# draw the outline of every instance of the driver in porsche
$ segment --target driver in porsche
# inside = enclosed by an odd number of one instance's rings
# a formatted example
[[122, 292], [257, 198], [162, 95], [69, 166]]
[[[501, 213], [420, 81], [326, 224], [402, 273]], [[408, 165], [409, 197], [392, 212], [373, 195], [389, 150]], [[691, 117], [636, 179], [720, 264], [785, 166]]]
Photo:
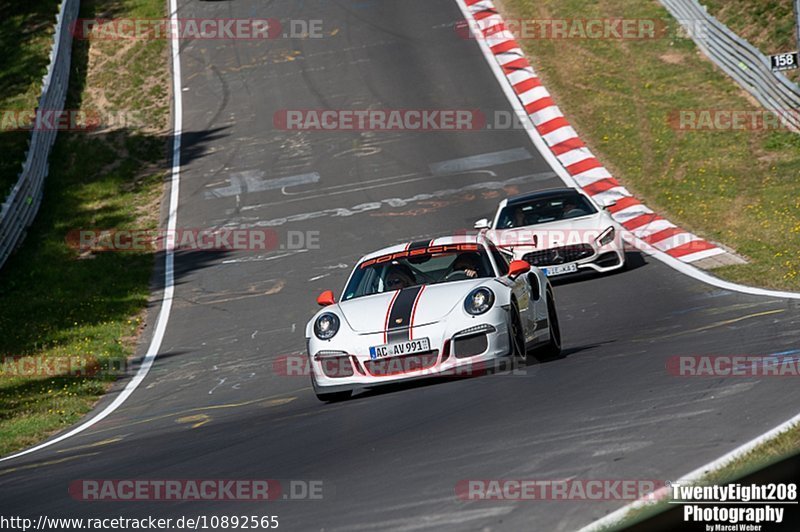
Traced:
[[413, 274], [407, 266], [400, 264], [392, 264], [388, 270], [385, 277], [385, 286], [387, 291], [398, 290], [416, 285]]
[[454, 260], [452, 267], [452, 272], [462, 271], [469, 279], [478, 277], [481, 266], [481, 260], [479, 254], [472, 252], [466, 252], [461, 254]]

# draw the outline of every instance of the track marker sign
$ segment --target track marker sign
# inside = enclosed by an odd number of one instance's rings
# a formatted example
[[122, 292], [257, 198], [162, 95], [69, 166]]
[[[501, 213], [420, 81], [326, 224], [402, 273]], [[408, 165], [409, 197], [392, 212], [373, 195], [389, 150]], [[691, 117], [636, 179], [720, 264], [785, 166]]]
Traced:
[[770, 56], [771, 70], [774, 72], [798, 69], [800, 61], [798, 52], [788, 52], [786, 53], [778, 54]]

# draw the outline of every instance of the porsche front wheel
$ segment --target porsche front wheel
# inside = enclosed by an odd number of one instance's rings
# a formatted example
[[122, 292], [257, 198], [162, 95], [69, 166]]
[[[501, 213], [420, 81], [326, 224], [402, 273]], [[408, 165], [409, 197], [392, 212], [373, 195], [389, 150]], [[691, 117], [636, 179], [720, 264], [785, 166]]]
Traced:
[[339, 402], [347, 400], [352, 396], [352, 390], [348, 390], [336, 392], [322, 392], [319, 390], [313, 377], [312, 378], [312, 386], [315, 394], [318, 399], [323, 402]]

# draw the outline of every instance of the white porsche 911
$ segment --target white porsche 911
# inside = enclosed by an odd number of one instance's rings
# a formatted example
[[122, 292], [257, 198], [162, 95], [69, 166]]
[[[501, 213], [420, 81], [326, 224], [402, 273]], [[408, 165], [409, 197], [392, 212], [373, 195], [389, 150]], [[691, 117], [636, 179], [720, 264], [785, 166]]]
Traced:
[[565, 188], [542, 191], [511, 197], [500, 203], [493, 220], [484, 219], [477, 221], [474, 228], [486, 230], [486, 236], [504, 250], [513, 253], [514, 259], [523, 260], [542, 269], [548, 277], [573, 273], [589, 269], [602, 273], [625, 267], [625, 257], [623, 241], [614, 221], [605, 209], [597, 209], [585, 195], [573, 188]]
[[549, 358], [559, 355], [561, 348], [560, 332], [551, 284], [542, 272], [523, 261], [511, 261], [482, 235], [446, 237], [394, 246], [369, 254], [360, 259], [349, 277], [340, 301], [336, 302], [330, 290], [323, 292], [316, 301], [323, 307], [306, 325], [306, 334], [313, 389], [322, 401], [347, 400], [354, 389], [429, 376], [461, 374], [459, 368], [476, 368], [506, 356], [525, 358], [530, 347], [542, 347], [542, 355]]

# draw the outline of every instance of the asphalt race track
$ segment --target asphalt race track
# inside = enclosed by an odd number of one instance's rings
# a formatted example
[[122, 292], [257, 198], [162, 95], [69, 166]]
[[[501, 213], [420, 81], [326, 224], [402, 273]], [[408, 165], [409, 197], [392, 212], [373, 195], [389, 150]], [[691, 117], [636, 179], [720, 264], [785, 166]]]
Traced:
[[[798, 348], [800, 308], [790, 301], [737, 294], [699, 283], [649, 258], [634, 255], [631, 271], [556, 285], [566, 357], [528, 367], [524, 375], [497, 375], [363, 392], [347, 403], [323, 404], [314, 397], [307, 377], [281, 375], [275, 359], [304, 352], [304, 328], [320, 291], [332, 287], [338, 296], [351, 266], [362, 254], [385, 245], [468, 229], [505, 195], [562, 185], [522, 131], [413, 132], [285, 131], [274, 128], [273, 114], [284, 109], [480, 109], [488, 114], [512, 110], [474, 41], [461, 39], [453, 27], [462, 17], [454, 0], [240, 0], [209, 2], [180, 0], [179, 18], [273, 18], [323, 21], [324, 39], [183, 41], [184, 131], [178, 226], [183, 228], [230, 227], [274, 228], [279, 242], [318, 235], [318, 244], [254, 253], [186, 253], [176, 256], [176, 297], [162, 350], [145, 381], [121, 408], [86, 432], [43, 450], [0, 464], [0, 499], [5, 514], [77, 517], [217, 515], [277, 515], [284, 530], [576, 530], [625, 502], [462, 501], [455, 495], [456, 484], [463, 479], [675, 479], [796, 415], [800, 389], [792, 379], [679, 378], [664, 369], [669, 357], [677, 355], [764, 355]], [[83, 502], [69, 497], [68, 486], [77, 479], [241, 479], [322, 480], [322, 500], [183, 502]], [[296, 184], [282, 188], [252, 185], [283, 177]]]

